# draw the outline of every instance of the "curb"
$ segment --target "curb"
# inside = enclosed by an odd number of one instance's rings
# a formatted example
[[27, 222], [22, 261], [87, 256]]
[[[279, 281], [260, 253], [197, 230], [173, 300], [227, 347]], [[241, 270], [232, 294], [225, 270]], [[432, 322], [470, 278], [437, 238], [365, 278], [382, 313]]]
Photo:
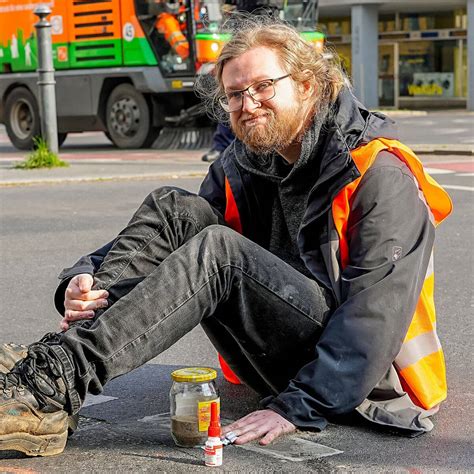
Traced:
[[445, 144], [429, 145], [431, 144], [414, 144], [412, 145], [408, 145], [414, 152], [420, 154], [443, 155], [460, 155], [469, 156], [474, 155], [474, 145], [467, 145]]
[[427, 116], [428, 112], [427, 111], [417, 110], [405, 110], [393, 109], [395, 110], [387, 109], [374, 109], [369, 111], [374, 112], [378, 112], [383, 114], [389, 117], [392, 116]]
[[[119, 181], [154, 180], [166, 180], [192, 178], [203, 178], [207, 173], [207, 168], [202, 170], [176, 171], [167, 171], [151, 173], [138, 173], [110, 175], [107, 176], [85, 175], [73, 177], [69, 176], [53, 177], [13, 178], [9, 178], [6, 176], [0, 177], [0, 188], [20, 186], [46, 185], [52, 185], [72, 183], [83, 183]], [[417, 155], [449, 156], [463, 156], [470, 160], [474, 154], [474, 145], [438, 144], [434, 145], [428, 144], [414, 144], [409, 146]], [[100, 160], [101, 164], [117, 164], [108, 161]], [[73, 162], [82, 163], [86, 164], [84, 160], [67, 160]], [[89, 164], [96, 163], [96, 160], [87, 160]], [[127, 161], [122, 161], [121, 164], [127, 163]]]
[[48, 184], [52, 185], [85, 183], [94, 182], [129, 181], [163, 179], [161, 180], [172, 179], [202, 178], [207, 174], [204, 172], [189, 172], [187, 173], [169, 173], [147, 174], [123, 175], [99, 177], [94, 176], [90, 176], [63, 178], [43, 178], [21, 179], [6, 181], [0, 181], [0, 187], [28, 186]]

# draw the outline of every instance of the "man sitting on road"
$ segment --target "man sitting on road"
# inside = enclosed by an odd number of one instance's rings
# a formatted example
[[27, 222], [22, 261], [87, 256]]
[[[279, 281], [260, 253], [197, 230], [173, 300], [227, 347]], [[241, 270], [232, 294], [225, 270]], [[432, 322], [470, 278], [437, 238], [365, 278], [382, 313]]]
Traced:
[[432, 429], [429, 417], [446, 396], [444, 359], [435, 328], [432, 255], [435, 226], [451, 212], [450, 198], [425, 171], [411, 150], [396, 140], [392, 122], [383, 115], [369, 112], [354, 98], [337, 64], [315, 50], [295, 30], [274, 21], [255, 19], [242, 26], [223, 49], [216, 66], [216, 87], [212, 97], [226, 113], [237, 138], [211, 166], [198, 195], [174, 187], [161, 188], [150, 194], [115, 241], [63, 271], [56, 295], [57, 308], [63, 313], [62, 332], [49, 334], [28, 348], [28, 355], [5, 374], [0, 374], [0, 450], [13, 449], [35, 456], [61, 453], [67, 440], [67, 417], [78, 413], [87, 393], [99, 394], [107, 382], [138, 367], [158, 355], [199, 324], [239, 379], [262, 395], [261, 408], [225, 428], [236, 433], [238, 445], [258, 438], [263, 445], [297, 428], [322, 430], [328, 418], [356, 411], [370, 421], [418, 434]]

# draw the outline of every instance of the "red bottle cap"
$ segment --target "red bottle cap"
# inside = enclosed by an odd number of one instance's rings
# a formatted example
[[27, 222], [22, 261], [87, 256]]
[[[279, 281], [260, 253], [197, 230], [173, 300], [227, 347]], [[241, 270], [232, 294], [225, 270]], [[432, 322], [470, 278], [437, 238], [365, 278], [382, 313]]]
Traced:
[[216, 402], [212, 402], [211, 405], [211, 417], [210, 424], [208, 430], [208, 437], [219, 437], [220, 439], [221, 433], [221, 429], [218, 412], [218, 403]]

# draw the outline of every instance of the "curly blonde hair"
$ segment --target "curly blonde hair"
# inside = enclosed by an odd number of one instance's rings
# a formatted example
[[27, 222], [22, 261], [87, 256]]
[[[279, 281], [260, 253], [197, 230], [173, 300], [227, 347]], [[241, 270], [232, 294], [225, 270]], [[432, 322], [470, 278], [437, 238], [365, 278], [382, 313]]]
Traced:
[[[209, 78], [204, 82], [202, 77], [197, 86], [197, 91], [206, 104], [208, 112], [214, 119], [222, 121], [226, 119], [218, 105], [218, 99], [224, 92], [222, 77], [224, 67], [227, 62], [241, 55], [250, 49], [258, 47], [266, 47], [275, 51], [279, 58], [282, 66], [292, 77], [294, 81], [299, 82], [309, 80], [313, 82], [313, 89], [318, 92], [314, 103], [329, 105], [335, 101], [341, 89], [348, 81], [341, 67], [337, 54], [326, 47], [319, 51], [312, 43], [302, 38], [296, 29], [273, 17], [254, 16], [239, 13], [226, 23], [226, 30], [232, 32], [232, 39], [224, 46], [215, 67], [214, 85], [210, 84]], [[312, 74], [308, 75], [308, 69]]]

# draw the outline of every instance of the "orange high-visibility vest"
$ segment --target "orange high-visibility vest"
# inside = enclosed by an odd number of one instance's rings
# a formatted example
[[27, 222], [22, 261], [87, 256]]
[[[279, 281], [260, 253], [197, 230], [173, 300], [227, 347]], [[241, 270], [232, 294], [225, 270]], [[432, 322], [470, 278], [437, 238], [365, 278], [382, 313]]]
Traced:
[[189, 56], [189, 43], [181, 30], [179, 22], [174, 15], [164, 12], [159, 15], [156, 24], [158, 31], [163, 34], [166, 40], [174, 51], [183, 59], [187, 59]]
[[[445, 399], [447, 392], [444, 356], [436, 331], [436, 318], [434, 302], [434, 275], [431, 255], [430, 263], [413, 318], [399, 353], [395, 359], [394, 364], [404, 388], [411, 397], [413, 402], [422, 408], [429, 409], [435, 406]], [[340, 265], [343, 270], [349, 263], [349, 237], [347, 228], [352, 196], [366, 171], [370, 168], [379, 153], [384, 150], [394, 154], [408, 166], [416, 180], [432, 215], [435, 227], [449, 215], [452, 209], [452, 203], [447, 193], [425, 172], [421, 163], [412, 150], [395, 140], [379, 138], [351, 151], [352, 158], [360, 172], [361, 176], [343, 188], [332, 201], [332, 215], [339, 237]]]
[[[428, 409], [435, 406], [445, 399], [447, 390], [444, 357], [436, 331], [436, 319], [434, 303], [434, 277], [431, 257], [425, 280], [412, 321], [407, 332], [401, 349], [394, 362], [402, 384], [414, 403], [423, 408]], [[449, 215], [452, 209], [452, 204], [448, 195], [424, 170], [420, 161], [409, 148], [395, 140], [379, 138], [352, 151], [351, 156], [359, 171], [361, 176], [344, 187], [333, 200], [332, 207], [333, 220], [339, 237], [339, 264], [343, 270], [349, 263], [349, 252], [347, 228], [350, 211], [351, 199], [363, 175], [371, 166], [380, 152], [385, 150], [395, 155], [409, 167], [418, 183], [436, 226]], [[225, 221], [240, 233], [242, 229], [238, 208], [227, 178], [225, 178], [226, 202]], [[227, 365], [221, 364], [224, 376], [228, 380], [235, 384], [236, 376]]]

